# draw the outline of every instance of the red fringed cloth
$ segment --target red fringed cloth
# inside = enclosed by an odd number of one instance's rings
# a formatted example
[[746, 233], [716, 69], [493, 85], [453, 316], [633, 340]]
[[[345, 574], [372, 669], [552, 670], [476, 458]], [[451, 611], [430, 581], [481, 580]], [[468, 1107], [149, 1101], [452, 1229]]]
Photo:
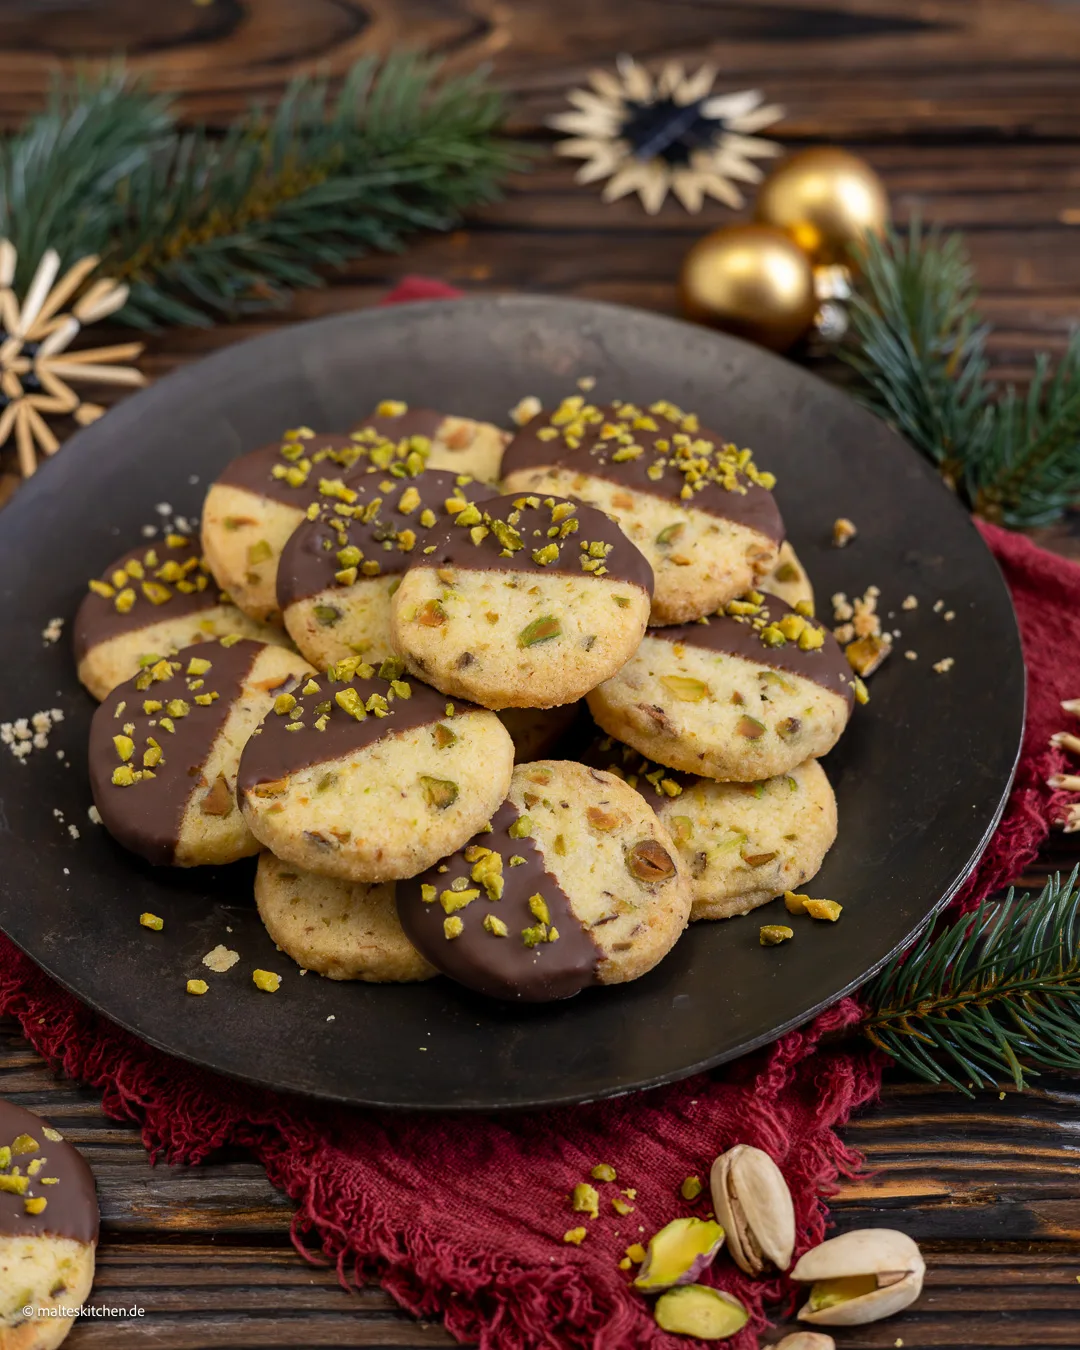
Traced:
[[[718, 1072], [621, 1099], [525, 1116], [433, 1117], [328, 1107], [237, 1084], [171, 1059], [103, 1020], [52, 983], [6, 939], [0, 938], [0, 1010], [18, 1017], [27, 1038], [56, 1068], [103, 1090], [104, 1109], [116, 1118], [136, 1122], [155, 1161], [197, 1163], [227, 1144], [251, 1149], [272, 1181], [297, 1203], [293, 1237], [300, 1251], [319, 1247], [348, 1285], [375, 1278], [412, 1313], [443, 1322], [455, 1336], [493, 1350], [684, 1350], [689, 1341], [662, 1333], [618, 1263], [628, 1245], [643, 1240], [677, 1214], [706, 1210], [707, 1190], [693, 1206], [678, 1200], [678, 1187], [689, 1174], [705, 1178], [716, 1154], [742, 1141], [764, 1148], [777, 1160], [795, 1197], [799, 1253], [823, 1238], [827, 1219], [821, 1197], [860, 1166], [860, 1156], [841, 1142], [836, 1129], [878, 1093], [883, 1060], [856, 1039], [838, 1045], [836, 1035], [859, 1019], [858, 1004], [848, 998], [775, 1045]], [[1061, 700], [1080, 695], [1080, 568], [1047, 554], [1021, 538], [987, 525], [982, 531], [1004, 569], [1019, 615], [1030, 679], [1028, 726], [1019, 774], [1002, 825], [955, 905], [965, 910], [1030, 864], [1067, 799], [1045, 785], [1066, 759], [1048, 740], [1062, 726]], [[565, 1197], [598, 1161], [615, 1166], [618, 1187], [636, 1190], [633, 1213], [620, 1218], [607, 1204], [616, 1187], [601, 1186], [604, 1212], [579, 1248], [561, 1240], [576, 1223]], [[786, 1280], [750, 1281], [721, 1255], [707, 1278], [738, 1296], [753, 1311], [750, 1326], [728, 1343], [736, 1350], [751, 1350], [766, 1322], [762, 1305], [792, 1300]], [[412, 277], [392, 299], [424, 299], [447, 294], [449, 288]]]

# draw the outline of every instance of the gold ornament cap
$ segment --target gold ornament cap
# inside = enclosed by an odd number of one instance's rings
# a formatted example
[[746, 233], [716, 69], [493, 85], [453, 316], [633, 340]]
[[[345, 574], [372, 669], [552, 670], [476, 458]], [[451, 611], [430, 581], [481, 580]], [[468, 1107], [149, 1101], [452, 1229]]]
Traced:
[[869, 233], [882, 234], [890, 218], [889, 200], [882, 180], [866, 161], [843, 149], [825, 146], [800, 151], [780, 164], [766, 179], [759, 190], [755, 212], [756, 221], [783, 229], [816, 265], [851, 264], [851, 247]]
[[684, 260], [680, 280], [682, 310], [690, 319], [748, 339], [776, 351], [784, 352], [810, 329], [817, 307], [813, 272], [809, 260], [782, 230], [761, 224], [743, 224], [722, 228], [702, 238], [691, 249]]

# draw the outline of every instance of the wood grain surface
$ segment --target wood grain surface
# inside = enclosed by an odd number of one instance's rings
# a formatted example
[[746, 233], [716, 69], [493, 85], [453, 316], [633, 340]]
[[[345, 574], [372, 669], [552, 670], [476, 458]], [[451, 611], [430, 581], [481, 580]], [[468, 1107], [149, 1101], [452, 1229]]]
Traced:
[[[1023, 384], [1035, 351], [1059, 351], [1080, 310], [1080, 4], [1070, 0], [349, 0], [0, 0], [0, 126], [11, 126], [41, 105], [55, 71], [127, 51], [131, 65], [178, 98], [185, 118], [220, 126], [254, 100], [271, 103], [298, 70], [342, 74], [356, 57], [402, 43], [429, 46], [457, 69], [488, 60], [511, 97], [513, 130], [546, 147], [544, 121], [591, 68], [625, 49], [653, 63], [671, 57], [718, 64], [725, 88], [759, 87], [789, 110], [778, 135], [790, 147], [821, 140], [842, 142], [868, 158], [885, 178], [899, 221], [915, 216], [964, 230], [980, 277], [996, 375]], [[973, 1103], [894, 1075], [877, 1106], [861, 1113], [844, 1134], [867, 1155], [868, 1172], [836, 1195], [832, 1211], [840, 1229], [869, 1223], [902, 1227], [925, 1245], [930, 1271], [922, 1301], [900, 1319], [838, 1335], [842, 1347], [974, 1350], [1080, 1346], [1080, 1083], [1045, 1081], [1027, 1095], [986, 1093]], [[94, 1298], [101, 1305], [145, 1308], [143, 1317], [79, 1323], [67, 1343], [75, 1350], [378, 1346], [411, 1349], [452, 1344], [442, 1327], [414, 1322], [377, 1288], [346, 1294], [331, 1271], [301, 1261], [288, 1242], [291, 1207], [248, 1157], [225, 1155], [197, 1169], [150, 1167], [135, 1131], [104, 1118], [97, 1094], [53, 1077], [9, 1023], [0, 1023], [0, 1095], [40, 1110], [86, 1152], [98, 1178], [105, 1221]], [[572, 166], [545, 154], [505, 197], [450, 235], [420, 238], [403, 257], [363, 258], [279, 315], [202, 332], [172, 332], [152, 339], [143, 366], [153, 379], [224, 345], [284, 323], [373, 304], [405, 270], [439, 276], [471, 291], [523, 289], [593, 297], [675, 313], [677, 265], [693, 238], [737, 217], [715, 204], [693, 219], [671, 203], [652, 221], [630, 200], [604, 207], [595, 188], [575, 186]], [[1080, 847], [1058, 837], [1025, 882], [1037, 886], [1048, 868], [1073, 865]], [[1049, 548], [1080, 558], [1080, 516], [1039, 535]]]

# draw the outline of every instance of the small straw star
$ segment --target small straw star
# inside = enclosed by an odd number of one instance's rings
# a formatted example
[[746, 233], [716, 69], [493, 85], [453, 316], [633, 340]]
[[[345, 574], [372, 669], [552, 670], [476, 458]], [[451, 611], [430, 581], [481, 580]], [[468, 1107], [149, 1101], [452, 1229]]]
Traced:
[[0, 239], [0, 447], [14, 436], [20, 469], [25, 478], [36, 472], [38, 452], [50, 457], [61, 445], [45, 418], [48, 414], [71, 415], [83, 427], [103, 415], [104, 407], [84, 400], [71, 386], [80, 382], [141, 387], [147, 382], [140, 370], [117, 363], [136, 360], [143, 348], [140, 342], [70, 352], [68, 348], [82, 328], [116, 313], [127, 301], [128, 287], [104, 277], [91, 283], [65, 313], [65, 308], [92, 274], [101, 259], [91, 255], [76, 262], [59, 280], [60, 256], [54, 249], [44, 252], [20, 305], [13, 288], [18, 253], [9, 240]]

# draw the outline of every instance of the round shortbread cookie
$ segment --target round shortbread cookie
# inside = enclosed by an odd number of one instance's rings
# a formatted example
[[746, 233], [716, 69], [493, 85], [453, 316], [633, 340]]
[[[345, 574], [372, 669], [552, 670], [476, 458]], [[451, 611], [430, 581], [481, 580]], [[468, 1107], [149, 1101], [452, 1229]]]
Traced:
[[302, 521], [284, 547], [277, 572], [277, 600], [287, 630], [303, 654], [320, 669], [351, 655], [361, 655], [367, 662], [378, 662], [393, 654], [390, 638], [390, 601], [404, 573], [424, 545], [432, 527], [451, 518], [467, 504], [497, 495], [494, 487], [446, 470], [426, 469], [413, 476], [394, 477], [372, 474], [352, 480], [339, 499], [322, 503], [316, 516]]
[[815, 603], [814, 590], [808, 575], [789, 542], [785, 541], [781, 546], [774, 566], [758, 583], [760, 590], [776, 596], [793, 608], [800, 605], [809, 607], [810, 614], [814, 613]]
[[419, 408], [411, 408], [403, 402], [388, 400], [379, 404], [374, 414], [359, 423], [354, 432], [361, 441], [365, 432], [374, 432], [377, 437], [408, 443], [410, 448], [419, 449], [424, 453], [429, 467], [467, 475], [490, 484], [498, 483], [504, 450], [510, 439], [510, 433], [490, 423]]
[[232, 460], [207, 492], [201, 519], [201, 543], [207, 562], [218, 582], [242, 611], [258, 621], [281, 623], [276, 596], [276, 573], [281, 550], [310, 508], [331, 499], [344, 474], [364, 470], [369, 458], [351, 436], [318, 434], [302, 426], [284, 433], [283, 439]]
[[90, 729], [89, 764], [91, 790], [104, 827], [125, 847], [156, 865], [190, 866], [228, 863], [257, 852], [259, 846], [238, 809], [235, 796], [238, 765], [245, 743], [279, 695], [313, 672], [307, 661], [282, 647], [226, 638], [220, 642], [200, 644], [160, 660], [111, 692], [94, 713]]
[[597, 408], [579, 396], [566, 399], [552, 415], [533, 418], [514, 436], [503, 460], [504, 491], [552, 494], [586, 501], [612, 515], [649, 561], [655, 575], [651, 623], [683, 623], [705, 615], [751, 588], [773, 565], [783, 533], [783, 524], [771, 491], [773, 476], [756, 469], [749, 451], [740, 451], [698, 425], [697, 417], [663, 401], [642, 409], [626, 402]]
[[649, 630], [636, 653], [615, 676], [587, 695], [590, 711], [603, 730], [661, 764], [719, 780], [754, 782], [788, 772], [803, 761], [826, 754], [841, 736], [853, 706], [854, 676], [841, 648], [828, 630], [792, 610], [779, 599], [756, 593], [704, 622]]
[[808, 760], [786, 774], [756, 783], [733, 783], [692, 776], [654, 764], [629, 747], [604, 737], [589, 754], [589, 761], [618, 775], [643, 795], [670, 834], [688, 869], [693, 900], [691, 920], [718, 919], [744, 914], [788, 890], [795, 890], [815, 876], [837, 835], [837, 801], [823, 769], [816, 760]]
[[131, 550], [119, 558], [97, 579], [91, 581], [73, 622], [73, 642], [78, 678], [96, 699], [101, 700], [117, 685], [135, 675], [149, 659], [172, 654], [184, 647], [235, 633], [260, 641], [287, 646], [287, 638], [279, 630], [246, 617], [221, 591], [197, 550], [194, 539], [174, 533], [158, 543]]
[[369, 883], [349, 882], [301, 871], [264, 850], [259, 859], [255, 881], [255, 897], [259, 914], [273, 942], [302, 967], [335, 980], [356, 980], [378, 983], [413, 982], [430, 978], [439, 973], [419, 954], [405, 936], [397, 914], [394, 882]]
[[492, 817], [489, 830], [480, 833], [452, 857], [396, 888], [402, 927], [420, 952], [446, 975], [489, 996], [522, 1001], [542, 1001], [570, 997], [588, 985], [622, 983], [642, 976], [664, 957], [684, 930], [690, 911], [689, 881], [670, 837], [642, 797], [614, 776], [573, 762], [547, 760], [517, 766], [507, 800]]
[[5, 1350], [52, 1350], [63, 1342], [75, 1321], [74, 1313], [62, 1316], [61, 1309], [76, 1309], [86, 1301], [92, 1285], [99, 1228], [99, 1212], [93, 1175], [81, 1155], [37, 1115], [7, 1101], [0, 1101], [0, 1346]]
[[638, 645], [648, 621], [652, 576], [648, 563], [609, 516], [588, 506], [549, 497], [505, 496], [457, 512], [452, 522], [433, 530], [391, 600], [392, 642], [411, 670], [445, 693], [468, 698], [494, 710], [512, 707], [545, 708], [572, 702], [618, 670]]
[[425, 684], [400, 678], [401, 662], [385, 662], [379, 674], [355, 656], [305, 683], [294, 699], [280, 699], [246, 746], [240, 763], [238, 791], [242, 809], [254, 835], [278, 857], [304, 869], [349, 881], [383, 881], [412, 876], [463, 844], [487, 820], [505, 796], [514, 764], [512, 739], [494, 714], [470, 704], [453, 704]]

